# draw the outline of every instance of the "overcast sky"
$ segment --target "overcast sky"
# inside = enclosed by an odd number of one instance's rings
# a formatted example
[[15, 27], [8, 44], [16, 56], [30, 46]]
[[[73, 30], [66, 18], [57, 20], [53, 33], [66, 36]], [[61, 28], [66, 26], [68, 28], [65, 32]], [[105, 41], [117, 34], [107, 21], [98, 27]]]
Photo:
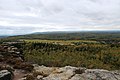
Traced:
[[25, 34], [35, 32], [54, 31], [70, 31], [97, 30], [120, 30], [120, 0], [0, 0], [0, 35], [11, 34]]

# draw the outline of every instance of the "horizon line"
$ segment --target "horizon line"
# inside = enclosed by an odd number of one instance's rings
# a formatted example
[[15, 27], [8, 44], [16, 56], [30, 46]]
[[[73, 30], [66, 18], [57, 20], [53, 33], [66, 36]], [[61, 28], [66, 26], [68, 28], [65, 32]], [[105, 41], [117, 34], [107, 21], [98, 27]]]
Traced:
[[1, 35], [0, 33], [0, 36], [15, 36], [26, 35], [38, 33], [46, 33], [59, 32], [120, 32], [120, 30], [80, 30], [76, 31], [72, 30], [74, 31], [38, 31], [24, 34], [7, 34]]

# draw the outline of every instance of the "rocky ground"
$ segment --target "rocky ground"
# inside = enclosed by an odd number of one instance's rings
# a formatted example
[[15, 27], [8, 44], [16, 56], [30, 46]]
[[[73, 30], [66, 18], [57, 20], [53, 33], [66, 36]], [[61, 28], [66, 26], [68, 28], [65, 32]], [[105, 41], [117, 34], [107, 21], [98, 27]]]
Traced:
[[110, 71], [101, 69], [88, 69], [80, 67], [64, 66], [66, 67], [52, 67], [40, 66], [36, 64], [31, 64], [24, 61], [22, 54], [16, 47], [7, 45], [0, 45], [0, 80], [120, 80], [120, 71], [118, 70], [114, 71]]
[[[42, 66], [34, 65], [34, 69], [31, 73], [23, 74], [25, 72], [20, 73], [22, 72], [19, 72], [15, 73], [15, 75], [14, 80], [120, 80], [120, 72], [118, 71], [111, 71], [100, 69], [89, 69], [78, 67], [73, 67], [69, 66], [63, 67], [50, 67]], [[0, 76], [1, 74], [1, 72], [5, 72], [7, 73], [3, 73], [2, 75], [4, 74], [4, 78], [10, 78], [11, 76], [10, 77], [10, 72], [6, 71], [0, 71]], [[3, 79], [1, 78], [0, 80], [12, 80], [10, 79]]]
[[[18, 80], [22, 78], [31, 72], [33, 69], [34, 68], [32, 64], [25, 62], [24, 59], [23, 55], [19, 50], [19, 49], [13, 46], [7, 44], [3, 44], [1, 45], [0, 46], [0, 80], [14, 80]], [[7, 76], [7, 79], [6, 78]]]
[[111, 71], [100, 69], [89, 69], [78, 67], [73, 67], [69, 66], [63, 67], [49, 67], [34, 65], [34, 70], [32, 74], [29, 74], [29, 76], [27, 76], [27, 78], [32, 77], [32, 79], [37, 80], [120, 80], [120, 72], [118, 71]]

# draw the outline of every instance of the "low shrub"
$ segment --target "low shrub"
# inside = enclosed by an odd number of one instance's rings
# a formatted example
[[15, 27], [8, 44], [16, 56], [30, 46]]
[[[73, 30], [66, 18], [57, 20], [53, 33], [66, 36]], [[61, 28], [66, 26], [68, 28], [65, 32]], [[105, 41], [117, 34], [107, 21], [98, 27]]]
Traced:
[[28, 63], [17, 63], [19, 64], [15, 64], [14, 67], [16, 69], [22, 69], [28, 71], [30, 71], [30, 73], [33, 69], [34, 68], [33, 65], [32, 65]]

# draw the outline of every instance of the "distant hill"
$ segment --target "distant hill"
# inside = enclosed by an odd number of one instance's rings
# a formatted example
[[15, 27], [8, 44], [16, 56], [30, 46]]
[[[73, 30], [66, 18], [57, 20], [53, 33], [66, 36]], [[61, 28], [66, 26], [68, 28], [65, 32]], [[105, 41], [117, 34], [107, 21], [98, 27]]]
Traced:
[[28, 38], [32, 39], [30, 38], [39, 39], [109, 39], [116, 38], [120, 38], [120, 31], [86, 31], [82, 32], [49, 32], [37, 33], [39, 32], [27, 35], [21, 36], [21, 38]]
[[9, 36], [0, 36], [0, 38], [4, 38]]
[[101, 40], [106, 39], [104, 40], [108, 39], [106, 40], [115, 39], [120, 40], [120, 31], [84, 31], [82, 32], [38, 32], [30, 34], [25, 35], [13, 36], [5, 38], [6, 40], [10, 40], [11, 38], [11, 40], [16, 39], [14, 40], [23, 39], [40, 39], [45, 40], [43, 39], [52, 40], [81, 40], [79, 39], [86, 40], [91, 40], [89, 39], [94, 40], [96, 40], [103, 39]]

